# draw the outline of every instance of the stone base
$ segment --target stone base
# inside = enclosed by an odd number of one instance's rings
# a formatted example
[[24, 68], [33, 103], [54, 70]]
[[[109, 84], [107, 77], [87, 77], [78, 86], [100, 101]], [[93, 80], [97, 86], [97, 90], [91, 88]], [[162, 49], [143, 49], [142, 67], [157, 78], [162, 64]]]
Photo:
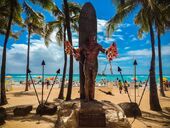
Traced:
[[7, 116], [5, 108], [1, 107], [0, 108], [0, 125], [3, 125], [5, 122], [6, 116]]
[[142, 116], [141, 111], [137, 103], [131, 102], [132, 103], [126, 102], [118, 104], [123, 110], [126, 116], [129, 117], [141, 117]]
[[32, 112], [32, 107], [33, 109], [32, 105], [20, 105], [22, 106], [17, 106], [13, 111], [14, 115], [17, 116], [25, 116], [29, 114], [30, 112], [31, 110]]
[[76, 101], [64, 102], [59, 106], [58, 114], [58, 118], [56, 124], [56, 128], [129, 128], [131, 127], [128, 121], [125, 116], [123, 111], [119, 106], [112, 103], [108, 101], [100, 101], [102, 102], [97, 101], [85, 102], [78, 100], [74, 100]]
[[81, 102], [81, 104], [78, 115], [79, 117], [79, 127], [106, 127], [106, 118], [104, 110], [102, 107], [102, 106], [99, 102], [95, 101], [91, 101], [89, 102]]
[[54, 115], [55, 114], [57, 110], [57, 106], [53, 104], [44, 104], [46, 105], [42, 104], [44, 105], [40, 104], [37, 108], [36, 110], [36, 114], [43, 115]]

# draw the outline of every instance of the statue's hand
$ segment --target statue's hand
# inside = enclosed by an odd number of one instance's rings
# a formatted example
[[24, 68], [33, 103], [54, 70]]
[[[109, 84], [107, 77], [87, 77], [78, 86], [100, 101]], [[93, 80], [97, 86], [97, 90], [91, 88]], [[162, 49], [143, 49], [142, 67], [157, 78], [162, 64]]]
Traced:
[[108, 54], [108, 50], [105, 51], [106, 55]]

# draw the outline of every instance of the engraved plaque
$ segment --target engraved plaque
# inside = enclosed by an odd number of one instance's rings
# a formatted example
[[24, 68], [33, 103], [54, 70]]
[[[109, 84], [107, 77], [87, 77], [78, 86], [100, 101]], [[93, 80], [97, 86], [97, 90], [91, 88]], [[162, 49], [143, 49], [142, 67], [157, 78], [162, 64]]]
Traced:
[[79, 126], [82, 127], [106, 127], [106, 120], [105, 113], [85, 113], [79, 112]]

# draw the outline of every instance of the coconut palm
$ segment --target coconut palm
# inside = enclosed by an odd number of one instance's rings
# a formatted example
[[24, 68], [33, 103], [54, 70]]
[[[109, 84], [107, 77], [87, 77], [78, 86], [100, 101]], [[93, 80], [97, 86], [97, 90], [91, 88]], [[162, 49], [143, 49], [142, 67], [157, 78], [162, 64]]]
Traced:
[[2, 57], [1, 75], [1, 95], [0, 99], [1, 99], [0, 103], [1, 105], [6, 104], [7, 104], [6, 94], [5, 89], [5, 82], [6, 66], [6, 50], [9, 37], [11, 32], [9, 31], [11, 31], [11, 27], [12, 23], [22, 24], [22, 20], [21, 15], [22, 10], [21, 6], [18, 2], [18, 0], [11, 0], [5, 1], [7, 0], [1, 0], [0, 5], [0, 10], [4, 10], [2, 11], [0, 11], [0, 14], [3, 20], [5, 21], [7, 21], [2, 24], [7, 29], [3, 32], [5, 32], [5, 37], [3, 50]]
[[[70, 14], [67, 0], [64, 0], [64, 11], [66, 23], [66, 26], [68, 39], [72, 46], [72, 35], [70, 25], [70, 17], [69, 12]], [[69, 74], [69, 78], [68, 89], [67, 93], [66, 100], [67, 101], [71, 100], [72, 87], [73, 75], [73, 55], [70, 55], [70, 61]]]
[[[8, 20], [8, 18], [4, 16], [1, 16], [0, 23], [1, 24], [0, 27], [0, 34], [5, 35], [7, 30]], [[9, 36], [15, 39], [19, 39], [18, 38], [22, 31], [17, 32], [13, 32], [11, 30]]]
[[[42, 14], [34, 11], [25, 1], [23, 5], [25, 11], [27, 15], [27, 19], [25, 20], [25, 24], [27, 24], [28, 34], [28, 41], [27, 58], [26, 75], [26, 84], [25, 91], [28, 91], [28, 74], [29, 64], [29, 60], [30, 44], [30, 37], [32, 33], [34, 33], [39, 34], [43, 36], [44, 32], [43, 31], [44, 23], [43, 23], [44, 18]], [[49, 11], [51, 11], [51, 10], [54, 6], [53, 0], [29, 0], [34, 4], [39, 5], [43, 7], [45, 9]]]
[[140, 11], [138, 12], [137, 16], [141, 18], [143, 25], [139, 31], [139, 35], [144, 31], [142, 30], [148, 31], [150, 32], [151, 42], [152, 54], [151, 58], [150, 73], [150, 109], [152, 110], [159, 111], [161, 110], [161, 106], [160, 106], [157, 92], [157, 88], [155, 74], [155, 44], [153, 26], [152, 28], [153, 23], [155, 23], [157, 17], [154, 9], [157, 8], [154, 0], [142, 0], [144, 1], [138, 0], [128, 0], [123, 3], [124, 4], [119, 4], [117, 8], [117, 14], [108, 22], [107, 27], [107, 34], [109, 34], [113, 32], [115, 28], [115, 26], [119, 23], [130, 13], [139, 5], [141, 5]]
[[[49, 38], [49, 37], [51, 33], [52, 31], [53, 33], [53, 30], [57, 28], [56, 36], [57, 42], [58, 42], [60, 46], [62, 41], [65, 42], [66, 38], [66, 21], [64, 12], [59, 9], [59, 8], [55, 6], [53, 10], [53, 14], [57, 17], [57, 21], [49, 22], [46, 27], [46, 32], [45, 41], [47, 46], [50, 39]], [[80, 7], [79, 5], [75, 3], [69, 2], [68, 4], [70, 13], [71, 27], [72, 28], [77, 31], [78, 31], [78, 24], [77, 26], [80, 11]], [[58, 98], [61, 99], [65, 98], [64, 97], [64, 86], [66, 73], [67, 63], [67, 56], [65, 52], [65, 45], [63, 42], [64, 46], [64, 62], [63, 73], [61, 86], [60, 91]], [[63, 9], [64, 11], [64, 7], [63, 5]]]
[[[170, 15], [170, 1], [162, 0], [164, 1], [158, 1], [159, 7], [161, 9], [163, 17], [164, 18], [160, 19], [160, 23], [158, 21], [158, 23], [156, 21], [155, 25], [157, 30], [158, 40], [158, 51], [159, 65], [159, 69], [160, 85], [160, 92], [161, 96], [165, 97], [164, 89], [163, 84], [163, 76], [162, 65], [162, 61], [161, 46], [161, 34], [163, 34], [165, 30], [165, 29], [170, 27], [170, 24], [167, 23], [170, 23], [170, 19], [169, 21]], [[158, 19], [160, 18], [159, 16]], [[158, 25], [160, 24], [161, 24], [162, 25]]]
[[30, 40], [31, 34], [35, 33], [38, 34], [42, 35], [43, 37], [44, 33], [43, 29], [44, 25], [44, 19], [43, 15], [39, 13], [34, 11], [25, 1], [23, 5], [24, 10], [27, 15], [26, 20], [25, 18], [25, 23], [27, 27], [28, 31], [28, 43], [27, 47], [28, 45], [27, 54], [27, 58], [26, 73], [26, 84], [25, 91], [28, 91], [28, 71], [29, 67], [30, 53]]
[[[168, 15], [169, 10], [170, 8], [170, 4], [160, 3], [156, 3], [156, 2], [152, 4], [156, 4], [159, 6], [153, 6], [153, 8], [155, 16], [154, 21], [155, 19], [155, 29], [157, 30], [158, 46], [158, 52], [159, 64], [159, 68], [160, 84], [160, 92], [161, 96], [165, 97], [165, 95], [163, 87], [163, 80], [162, 65], [161, 48], [161, 41], [160, 37], [162, 33], [164, 33], [165, 30], [167, 25], [165, 24], [168, 22], [168, 18], [170, 15]], [[144, 25], [145, 24], [147, 23], [145, 22], [142, 23], [142, 20], [143, 22], [141, 15], [137, 15], [137, 17], [135, 19], [135, 23], [137, 24], [143, 24], [140, 30], [139, 31], [139, 36], [142, 36], [143, 31], [149, 32], [148, 31], [148, 27], [150, 27], [145, 25], [145, 28]], [[140, 20], [140, 23], [139, 22]]]

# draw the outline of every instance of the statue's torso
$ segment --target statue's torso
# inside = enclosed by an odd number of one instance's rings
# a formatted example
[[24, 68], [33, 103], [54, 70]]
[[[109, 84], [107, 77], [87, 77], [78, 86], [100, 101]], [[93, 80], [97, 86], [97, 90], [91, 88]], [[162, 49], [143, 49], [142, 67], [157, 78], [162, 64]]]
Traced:
[[96, 43], [92, 45], [89, 45], [83, 49], [83, 53], [85, 57], [85, 64], [88, 64], [94, 67], [95, 69], [97, 61], [97, 57], [99, 53], [100, 49], [99, 47], [101, 46]]

